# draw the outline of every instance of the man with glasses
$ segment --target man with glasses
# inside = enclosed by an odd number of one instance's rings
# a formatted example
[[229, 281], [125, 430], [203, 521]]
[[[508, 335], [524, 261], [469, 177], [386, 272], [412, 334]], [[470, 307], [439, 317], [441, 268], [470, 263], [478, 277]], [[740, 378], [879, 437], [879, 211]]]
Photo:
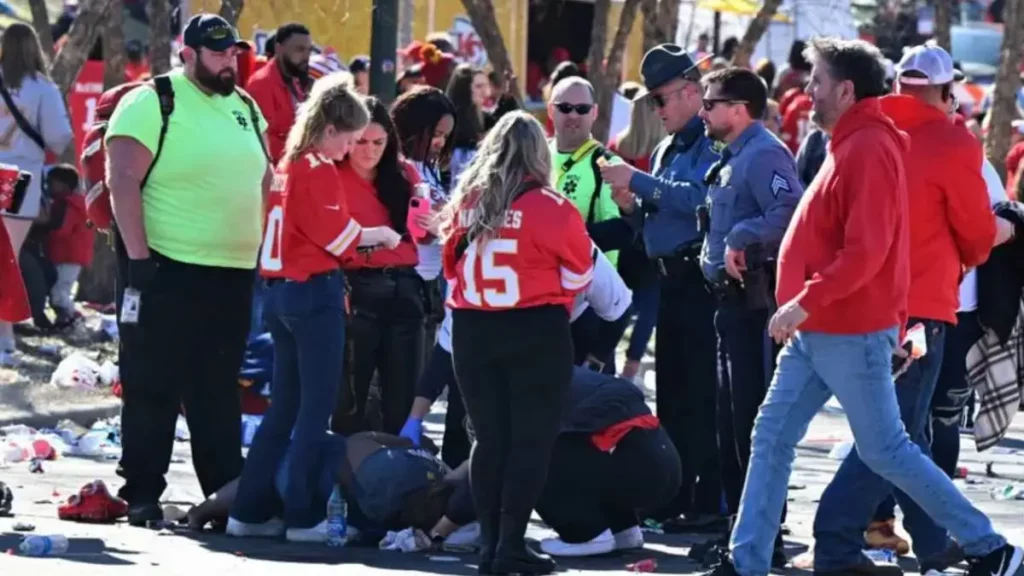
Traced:
[[728, 528], [723, 515], [715, 421], [716, 339], [713, 324], [715, 301], [706, 288], [698, 261], [704, 230], [698, 226], [698, 209], [704, 205], [706, 194], [704, 175], [719, 156], [698, 113], [702, 105], [699, 65], [679, 45], [663, 44], [650, 49], [641, 63], [641, 72], [647, 92], [634, 105], [653, 105], [669, 135], [652, 154], [652, 171], [649, 175], [626, 164], [601, 168], [603, 178], [617, 191], [630, 190], [640, 201], [644, 216], [643, 238], [646, 250], [660, 272], [660, 290], [655, 357], [657, 414], [680, 453], [683, 466], [683, 480], [677, 497], [666, 507], [654, 513], [658, 520], [665, 520], [666, 532], [722, 532]]
[[[718, 340], [718, 375], [717, 428], [722, 478], [729, 514], [737, 514], [750, 456], [751, 435], [759, 407], [767, 391], [776, 356], [767, 334], [768, 319], [776, 307], [774, 297], [774, 265], [778, 248], [802, 192], [793, 155], [761, 122], [767, 103], [767, 87], [759, 76], [747, 69], [732, 67], [714, 72], [702, 80], [705, 88], [701, 113], [708, 136], [726, 143], [719, 161], [707, 172], [709, 223], [701, 254], [701, 268], [717, 304], [715, 323]], [[786, 563], [779, 537], [773, 564], [778, 568]]]
[[[957, 322], [959, 282], [963, 271], [985, 262], [995, 241], [1008, 239], [1013, 227], [1008, 222], [998, 219], [999, 235], [982, 171], [982, 146], [963, 126], [950, 119], [956, 75], [950, 55], [938, 45], [926, 44], [909, 49], [896, 67], [895, 94], [880, 99], [881, 111], [910, 137], [910, 150], [905, 156], [910, 227], [910, 279], [907, 329], [919, 325], [924, 328], [927, 354], [913, 361], [896, 380], [896, 398], [907, 434], [925, 455], [931, 456], [929, 436], [930, 406], [943, 363], [945, 335]], [[868, 468], [855, 450], [845, 460], [822, 497], [814, 525], [816, 543], [815, 571], [833, 572], [852, 570], [867, 564], [861, 554], [867, 529], [868, 543], [894, 548], [901, 542], [892, 530], [895, 503], [899, 502], [922, 574], [931, 570], [942, 571], [962, 560], [962, 551], [948, 537], [945, 530], [901, 491], [893, 494], [892, 484]], [[899, 568], [889, 567], [896, 574]]]

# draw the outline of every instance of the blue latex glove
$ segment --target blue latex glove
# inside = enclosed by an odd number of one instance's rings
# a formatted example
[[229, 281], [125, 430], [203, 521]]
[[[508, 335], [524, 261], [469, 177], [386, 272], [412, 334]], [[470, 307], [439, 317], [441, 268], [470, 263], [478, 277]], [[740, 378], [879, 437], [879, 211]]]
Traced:
[[401, 437], [410, 439], [415, 446], [419, 447], [421, 443], [421, 439], [423, 431], [423, 423], [421, 419], [410, 417], [404, 425], [399, 435]]

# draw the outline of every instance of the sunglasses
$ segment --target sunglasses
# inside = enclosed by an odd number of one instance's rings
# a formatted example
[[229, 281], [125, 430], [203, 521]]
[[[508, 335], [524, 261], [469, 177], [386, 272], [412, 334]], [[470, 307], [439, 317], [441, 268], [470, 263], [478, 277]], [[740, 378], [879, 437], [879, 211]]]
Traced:
[[747, 104], [747, 101], [743, 100], [725, 99], [703, 99], [703, 109], [709, 112], [714, 109], [717, 104], [724, 103], [732, 105], [741, 104]]
[[555, 109], [561, 113], [567, 115], [575, 112], [576, 114], [581, 116], [589, 114], [592, 110], [594, 106], [593, 104], [573, 104], [561, 102], [554, 104]]

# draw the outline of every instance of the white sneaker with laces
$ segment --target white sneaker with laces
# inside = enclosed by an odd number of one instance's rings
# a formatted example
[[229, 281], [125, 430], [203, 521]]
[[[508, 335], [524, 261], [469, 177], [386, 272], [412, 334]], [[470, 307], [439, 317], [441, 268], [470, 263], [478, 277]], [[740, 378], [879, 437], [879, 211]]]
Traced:
[[571, 557], [580, 557], [600, 555], [610, 553], [616, 549], [616, 541], [610, 530], [606, 530], [588, 542], [569, 544], [558, 538], [551, 538], [543, 540], [540, 545], [542, 551], [552, 556]]
[[273, 518], [263, 523], [245, 523], [229, 517], [226, 528], [226, 534], [231, 536], [238, 537], [274, 538], [279, 537], [285, 533], [285, 525], [282, 519]]
[[296, 528], [288, 527], [286, 533], [286, 539], [291, 542], [312, 543], [325, 543], [327, 540], [327, 521], [325, 520], [315, 526], [310, 528]]
[[623, 550], [638, 549], [644, 547], [644, 541], [643, 534], [639, 526], [634, 526], [630, 528], [614, 534], [613, 535], [616, 550]]

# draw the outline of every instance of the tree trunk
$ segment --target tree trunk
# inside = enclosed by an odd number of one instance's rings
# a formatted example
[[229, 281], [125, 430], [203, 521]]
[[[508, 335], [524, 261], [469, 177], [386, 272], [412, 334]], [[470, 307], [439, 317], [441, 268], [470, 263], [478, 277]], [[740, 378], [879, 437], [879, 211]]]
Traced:
[[[654, 47], [663, 42], [662, 28], [659, 24], [658, 20], [659, 14], [659, 4], [658, 0], [643, 0], [640, 6], [641, 13], [643, 18], [643, 50], [645, 54]], [[661, 4], [665, 4], [666, 0], [662, 0]]]
[[487, 53], [489, 62], [493, 70], [502, 76], [508, 75], [512, 78], [509, 88], [509, 92], [521, 106], [522, 98], [512, 64], [500, 29], [497, 23], [494, 6], [492, 0], [462, 0], [463, 5]]
[[221, 0], [219, 15], [226, 20], [233, 26], [237, 26], [237, 22], [244, 7], [244, 0]]
[[987, 157], [1005, 181], [1006, 177], [1006, 159], [1010, 146], [1012, 128], [1011, 123], [1016, 117], [1016, 95], [1020, 85], [1018, 66], [1021, 59], [1021, 46], [1024, 41], [1024, 0], [1009, 0], [1005, 3], [1003, 36], [1000, 62], [994, 88], [992, 107], [988, 130], [984, 143]]
[[104, 73], [104, 90], [125, 82], [125, 69], [126, 59], [124, 47], [124, 0], [111, 0], [108, 16], [104, 24], [103, 39]]
[[598, 90], [599, 80], [603, 73], [604, 67], [605, 48], [607, 44], [607, 38], [608, 18], [612, 0], [595, 0], [589, 49], [587, 59], [587, 76]]
[[732, 64], [736, 66], [751, 68], [750, 59], [758, 43], [766, 31], [783, 0], [766, 0], [750, 23], [734, 53]]
[[[628, 38], [633, 27], [641, 0], [625, 0], [621, 10], [618, 26], [611, 46], [605, 59], [605, 65], [600, 68], [591, 69], [590, 76], [596, 92], [598, 108], [598, 116], [592, 129], [592, 136], [601, 142], [608, 143], [611, 116], [614, 98], [621, 71], [623, 55]], [[595, 7], [595, 18], [597, 14], [597, 5], [603, 0], [597, 0]], [[593, 58], [593, 45], [590, 52]]]
[[43, 49], [48, 58], [52, 61], [55, 55], [54, 41], [52, 35], [49, 18], [48, 11], [45, 0], [29, 0], [32, 19], [32, 24], [38, 36]]
[[51, 78], [61, 91], [62, 95], [66, 98], [67, 94], [78, 75], [92, 48], [99, 37], [101, 20], [107, 15], [111, 0], [84, 0], [80, 5], [78, 13], [67, 35], [67, 39], [59, 53], [56, 54], [49, 71]]
[[413, 39], [413, 24], [415, 17], [415, 4], [414, 0], [402, 0], [400, 6], [400, 14], [398, 38], [398, 45], [401, 49], [409, 45]]
[[154, 76], [169, 72], [171, 68], [170, 8], [169, 0], [150, 0], [149, 5], [150, 33], [150, 66]]
[[952, 0], [934, 0], [934, 37], [939, 46], [946, 50], [947, 52], [951, 52], [951, 27], [953, 7]]
[[676, 43], [676, 38], [678, 30], [679, 18], [679, 12], [681, 0], [660, 0], [658, 7], [658, 19], [662, 32], [663, 43]]

